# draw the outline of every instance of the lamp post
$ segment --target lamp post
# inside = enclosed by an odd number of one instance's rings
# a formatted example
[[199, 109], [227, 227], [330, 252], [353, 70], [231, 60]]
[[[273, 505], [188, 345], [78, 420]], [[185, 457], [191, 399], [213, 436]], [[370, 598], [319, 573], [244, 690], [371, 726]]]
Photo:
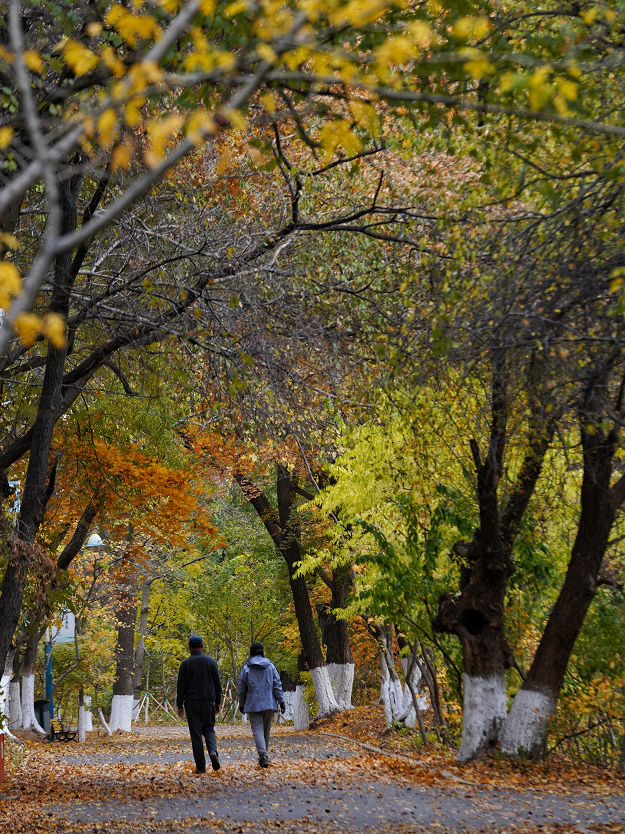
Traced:
[[[53, 642], [51, 630], [47, 628], [46, 633], [46, 640], [44, 649], [45, 671], [45, 678], [46, 698], [49, 702], [50, 719], [54, 717], [53, 695], [54, 691], [52, 672], [52, 650]], [[104, 546], [104, 542], [98, 533], [94, 532], [89, 537], [83, 547], [91, 548]], [[71, 636], [66, 636], [62, 642], [68, 640], [75, 639], [75, 634]]]

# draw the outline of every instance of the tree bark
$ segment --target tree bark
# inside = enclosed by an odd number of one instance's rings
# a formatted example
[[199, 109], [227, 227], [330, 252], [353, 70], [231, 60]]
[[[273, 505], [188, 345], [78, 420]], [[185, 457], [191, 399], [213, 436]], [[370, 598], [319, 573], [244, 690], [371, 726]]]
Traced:
[[36, 717], [34, 707], [34, 694], [35, 674], [38, 646], [43, 632], [37, 630], [29, 638], [26, 648], [22, 670], [22, 730], [32, 730], [45, 736], [46, 731], [39, 723]]
[[513, 755], [524, 755], [534, 759], [540, 758], [545, 750], [549, 723], [555, 712], [570, 656], [597, 588], [597, 579], [608, 544], [611, 529], [621, 500], [618, 485], [611, 487], [613, 460], [616, 444], [615, 431], [606, 437], [599, 427], [597, 416], [587, 403], [582, 423], [582, 441], [584, 466], [580, 498], [581, 509], [577, 533], [563, 585], [550, 615], [528, 674], [514, 700], [502, 732], [501, 747], [504, 752]]
[[[18, 622], [22, 604], [23, 591], [34, 553], [33, 546], [37, 532], [43, 520], [51, 443], [53, 431], [61, 411], [63, 378], [67, 351], [67, 347], [56, 348], [49, 341], [44, 377], [30, 445], [30, 453], [18, 525], [18, 543], [6, 569], [0, 595], [0, 669], [4, 666], [7, 652]], [[69, 309], [71, 287], [77, 273], [72, 272], [72, 253], [65, 253], [56, 259], [54, 267], [54, 287], [49, 311], [66, 317]], [[77, 224], [77, 204], [82, 178], [81, 174], [58, 184], [62, 210], [61, 233], [68, 233], [75, 229]]]
[[134, 584], [129, 581], [124, 584], [119, 594], [116, 613], [117, 625], [117, 638], [115, 654], [116, 666], [116, 671], [113, 689], [113, 699], [110, 723], [111, 732], [118, 730], [131, 731], [133, 705], [134, 643], [136, 619], [136, 601]]
[[145, 659], [145, 639], [147, 632], [150, 593], [152, 583], [152, 579], [145, 579], [142, 586], [141, 605], [139, 614], [138, 635], [134, 658], [134, 667], [133, 694], [135, 705], [140, 701], [143, 677], [143, 671]]
[[547, 415], [540, 394], [536, 366], [532, 363], [530, 400], [531, 410], [528, 448], [514, 485], [504, 506], [500, 507], [498, 491], [502, 476], [507, 439], [509, 359], [503, 353], [493, 358], [491, 395], [490, 434], [484, 460], [475, 439], [470, 444], [475, 466], [480, 525], [471, 542], [457, 542], [454, 551], [462, 566], [459, 594], [444, 593], [439, 600], [438, 611], [432, 622], [434, 630], [456, 635], [461, 642], [464, 670], [464, 700], [462, 741], [458, 756], [458, 761], [466, 761], [491, 751], [497, 746], [501, 729], [506, 718], [507, 704], [505, 672], [512, 662], [504, 631], [504, 606], [507, 584], [512, 571], [512, 549], [521, 522], [535, 488], [555, 427], [555, 413]]

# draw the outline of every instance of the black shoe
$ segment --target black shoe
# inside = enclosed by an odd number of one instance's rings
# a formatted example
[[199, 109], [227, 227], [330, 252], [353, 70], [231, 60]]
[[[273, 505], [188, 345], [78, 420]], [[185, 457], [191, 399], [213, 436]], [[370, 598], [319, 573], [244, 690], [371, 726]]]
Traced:
[[268, 768], [270, 763], [269, 758], [266, 754], [259, 757], [259, 766], [263, 768]]
[[212, 766], [213, 770], [215, 771], [219, 771], [221, 766], [220, 763], [217, 753], [210, 753], [209, 756]]
[[205, 767], [203, 768], [196, 767], [195, 769], [195, 773], [198, 774], [204, 774], [206, 773], [206, 769]]

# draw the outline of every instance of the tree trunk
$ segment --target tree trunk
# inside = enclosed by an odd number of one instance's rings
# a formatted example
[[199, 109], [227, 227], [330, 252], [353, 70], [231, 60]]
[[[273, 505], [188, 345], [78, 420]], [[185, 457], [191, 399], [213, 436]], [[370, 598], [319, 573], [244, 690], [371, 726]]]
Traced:
[[10, 690], [10, 682], [14, 669], [13, 662], [15, 649], [11, 649], [7, 656], [4, 669], [0, 677], [0, 732], [4, 732], [9, 739], [17, 740], [7, 725], [8, 701]]
[[618, 497], [610, 487], [613, 451], [608, 441], [596, 429], [590, 434], [583, 430], [584, 468], [581, 491], [581, 510], [577, 533], [563, 586], [550, 615], [528, 674], [514, 701], [502, 732], [501, 749], [510, 755], [524, 755], [534, 759], [540, 758], [545, 750], [549, 723], [555, 712], [570, 656], [597, 588], [597, 578], [608, 544], [611, 529], [616, 513]]
[[[61, 413], [63, 380], [67, 351], [67, 347], [57, 348], [48, 342], [45, 372], [31, 439], [29, 457], [17, 533], [20, 545], [6, 569], [0, 594], [0, 668], [4, 668], [7, 654], [20, 617], [24, 587], [33, 558], [35, 538], [44, 516], [47, 499], [46, 492], [52, 434]], [[72, 253], [68, 252], [56, 257], [54, 268], [54, 287], [49, 311], [66, 317], [69, 309], [72, 285], [79, 270], [73, 270]], [[59, 182], [59, 193], [62, 210], [61, 233], [69, 233], [77, 227], [77, 205], [82, 179], [81, 175]]]
[[138, 717], [137, 711], [141, 696], [145, 658], [145, 639], [147, 631], [149, 608], [149, 602], [152, 580], [150, 579], [145, 579], [142, 586], [141, 605], [139, 617], [138, 632], [138, 637], [134, 657], [133, 701], [133, 719]]
[[116, 613], [117, 623], [117, 639], [115, 655], [116, 659], [116, 673], [113, 688], [113, 698], [110, 723], [111, 732], [118, 730], [130, 732], [132, 728], [133, 698], [134, 644], [136, 617], [136, 601], [134, 583], [127, 582], [123, 587], [119, 595]]
[[374, 625], [373, 629], [378, 643], [381, 675], [381, 690], [380, 697], [384, 706], [386, 721], [389, 726], [395, 722], [402, 720], [403, 708], [403, 690], [400, 678], [395, 667], [393, 648], [393, 630], [391, 624]]
[[10, 722], [9, 726], [13, 729], [19, 729], [22, 724], [21, 695], [21, 690], [20, 679], [15, 680], [11, 680], [9, 684], [9, 710]]
[[81, 744], [85, 741], [86, 735], [86, 720], [85, 713], [84, 692], [84, 688], [81, 686], [79, 690], [78, 702], [79, 706], [78, 713], [78, 740]]
[[22, 730], [32, 730], [43, 735], [47, 735], [45, 729], [40, 726], [35, 714], [34, 704], [35, 670], [36, 666], [38, 645], [43, 632], [37, 631], [29, 638], [26, 649], [22, 670]]
[[20, 683], [21, 673], [21, 668], [19, 644], [10, 651], [8, 656], [7, 661], [11, 658], [11, 681], [9, 685], [9, 703], [10, 725], [11, 729], [20, 729], [22, 725], [21, 694], [21, 687]]
[[464, 668], [464, 691], [462, 743], [458, 755], [458, 761], [467, 761], [496, 748], [500, 730], [506, 717], [507, 701], [505, 674], [509, 658], [509, 653], [503, 630], [504, 598], [508, 574], [506, 560], [498, 553], [481, 548], [478, 538], [467, 550], [467, 555], [473, 566], [472, 570], [464, 570], [461, 595], [444, 594], [439, 601], [439, 611], [433, 622], [434, 630], [457, 634], [461, 642]]
[[339, 709], [352, 709], [351, 701], [355, 668], [349, 640], [347, 620], [337, 618], [334, 612], [345, 609], [352, 585], [351, 570], [349, 564], [334, 569], [331, 584], [332, 601], [330, 605], [326, 604], [317, 605], [317, 613], [321, 631], [321, 641], [326, 647], [326, 662], [330, 679]]

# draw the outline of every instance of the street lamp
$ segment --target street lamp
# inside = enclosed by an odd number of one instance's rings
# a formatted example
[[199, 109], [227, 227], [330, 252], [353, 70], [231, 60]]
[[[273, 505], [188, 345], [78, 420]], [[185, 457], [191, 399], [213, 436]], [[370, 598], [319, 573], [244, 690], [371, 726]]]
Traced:
[[[53, 691], [54, 693], [52, 671], [52, 637], [51, 630], [48, 628], [44, 648], [45, 673], [46, 691], [46, 698], [49, 702], [50, 718], [54, 718]], [[103, 546], [104, 542], [98, 533], [94, 531], [85, 542], [84, 547], [90, 548]], [[64, 634], [62, 639], [58, 639], [58, 634], [56, 642], [67, 642], [75, 639], [75, 635], [71, 633], [72, 629], [71, 621], [68, 617], [67, 633]]]

